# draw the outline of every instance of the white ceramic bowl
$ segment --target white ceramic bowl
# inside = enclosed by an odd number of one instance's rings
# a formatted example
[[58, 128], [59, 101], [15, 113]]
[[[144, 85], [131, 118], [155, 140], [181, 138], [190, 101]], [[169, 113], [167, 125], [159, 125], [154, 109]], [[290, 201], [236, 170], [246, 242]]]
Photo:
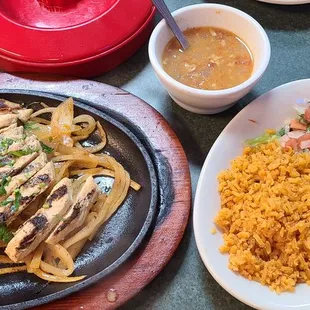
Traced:
[[149, 44], [149, 53], [150, 61], [160, 82], [167, 90], [174, 101], [182, 107], [192, 112], [203, 114], [214, 114], [225, 110], [232, 106], [235, 102], [247, 94], [256, 84], [260, 80], [268, 65], [270, 58], [270, 43], [266, 33], [259, 23], [246, 13], [228, 6], [208, 3], [189, 6], [185, 7], [174, 12], [173, 15], [181, 30], [185, 30], [189, 28], [206, 26], [222, 28], [231, 31], [240, 37], [247, 45], [253, 54], [254, 64], [254, 69], [251, 77], [241, 84], [229, 89], [221, 90], [201, 90], [187, 86], [177, 81], [168, 75], [162, 68], [162, 56], [164, 48], [173, 36], [171, 31], [164, 20], [159, 23], [154, 30], [151, 36]]

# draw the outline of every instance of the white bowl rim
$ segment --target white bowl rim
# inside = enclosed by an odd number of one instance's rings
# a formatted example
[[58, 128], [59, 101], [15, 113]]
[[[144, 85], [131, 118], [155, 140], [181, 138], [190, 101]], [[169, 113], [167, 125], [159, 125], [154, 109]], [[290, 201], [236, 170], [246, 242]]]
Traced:
[[158, 60], [155, 50], [157, 38], [164, 27], [168, 27], [164, 19], [160, 21], [153, 31], [150, 38], [148, 48], [150, 61], [157, 73], [162, 79], [166, 80], [181, 91], [183, 91], [197, 95], [205, 95], [217, 97], [225, 95], [228, 96], [240, 91], [250, 86], [258, 80], [262, 76], [269, 64], [271, 53], [271, 48], [269, 39], [263, 27], [252, 17], [248, 14], [240, 10], [230, 6], [212, 3], [204, 3], [200, 4], [197, 4], [186, 6], [171, 13], [174, 17], [182, 15], [185, 12], [200, 8], [217, 8], [215, 9], [230, 11], [246, 19], [255, 26], [262, 37], [264, 42], [264, 56], [257, 69], [251, 77], [242, 83], [234, 87], [221, 90], [202, 90], [188, 86], [179, 82], [166, 73]]

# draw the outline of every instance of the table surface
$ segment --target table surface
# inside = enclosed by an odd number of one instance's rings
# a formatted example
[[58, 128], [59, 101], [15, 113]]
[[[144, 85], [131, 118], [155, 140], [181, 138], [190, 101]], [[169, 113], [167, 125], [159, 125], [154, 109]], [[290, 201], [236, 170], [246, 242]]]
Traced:
[[[262, 79], [249, 95], [239, 101], [237, 105], [227, 111], [217, 115], [207, 116], [197, 115], [182, 109], [172, 101], [155, 76], [148, 59], [147, 46], [142, 47], [130, 60], [118, 68], [95, 80], [120, 87], [138, 96], [143, 99], [159, 111], [167, 120], [178, 136], [185, 150], [190, 164], [193, 192], [195, 194], [198, 178], [205, 158], [215, 140], [229, 121], [246, 105], [265, 92], [284, 83], [300, 79], [308, 78], [310, 74], [310, 5], [294, 6], [280, 6], [263, 3], [253, 0], [229, 0], [216, 2], [239, 8], [254, 17], [266, 30], [272, 46], [272, 54], [269, 67]], [[251, 309], [234, 298], [221, 288], [207, 271], [200, 258], [195, 243], [191, 216], [186, 233], [180, 246], [172, 259], [158, 277], [133, 299], [121, 308], [124, 310], [155, 309], [165, 310], [174, 309]], [[187, 5], [205, 2], [190, 0], [166, 0], [168, 6], [171, 11]], [[157, 17], [157, 22], [161, 18]]]

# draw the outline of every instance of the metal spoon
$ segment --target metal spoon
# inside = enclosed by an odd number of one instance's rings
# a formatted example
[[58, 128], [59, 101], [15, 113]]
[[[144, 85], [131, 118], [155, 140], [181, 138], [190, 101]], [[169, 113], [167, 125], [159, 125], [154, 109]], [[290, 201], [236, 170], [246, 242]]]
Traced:
[[168, 25], [181, 45], [183, 50], [187, 49], [189, 46], [188, 42], [184, 36], [182, 32], [176, 23], [164, 1], [165, 0], [152, 0], [153, 3], [161, 15], [166, 21]]

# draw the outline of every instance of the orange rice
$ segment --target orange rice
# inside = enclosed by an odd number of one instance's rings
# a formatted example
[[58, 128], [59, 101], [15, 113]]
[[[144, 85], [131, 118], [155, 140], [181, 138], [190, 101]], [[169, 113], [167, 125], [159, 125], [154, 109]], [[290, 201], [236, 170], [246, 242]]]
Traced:
[[224, 244], [220, 249], [220, 253], [229, 253], [229, 268], [247, 278], [268, 286], [278, 293], [285, 291], [294, 291], [297, 282], [310, 284], [310, 153], [296, 153], [292, 150], [284, 150], [276, 141], [253, 148], [246, 147], [243, 154], [232, 161], [230, 169], [222, 172], [218, 177], [219, 183], [219, 191], [221, 198], [221, 209], [215, 219], [215, 223], [223, 233]]

